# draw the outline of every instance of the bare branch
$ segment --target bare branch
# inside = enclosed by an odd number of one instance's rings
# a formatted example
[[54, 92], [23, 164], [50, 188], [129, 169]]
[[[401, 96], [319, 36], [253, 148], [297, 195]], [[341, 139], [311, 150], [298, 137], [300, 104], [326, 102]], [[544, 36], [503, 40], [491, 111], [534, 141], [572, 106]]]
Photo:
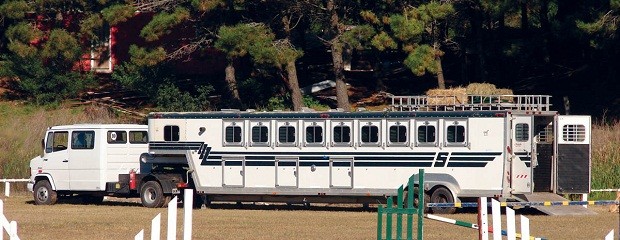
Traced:
[[133, 6], [139, 11], [150, 12], [154, 12], [160, 10], [168, 10], [178, 5], [187, 1], [188, 0], [133, 0], [132, 5]]
[[200, 39], [200, 40], [187, 44], [184, 45], [171, 53], [167, 54], [166, 59], [169, 60], [176, 60], [180, 59], [184, 57], [187, 57], [186, 61], [190, 60], [189, 56], [194, 52], [200, 48], [200, 47], [205, 45], [209, 45], [212, 41], [211, 39], [203, 38]]

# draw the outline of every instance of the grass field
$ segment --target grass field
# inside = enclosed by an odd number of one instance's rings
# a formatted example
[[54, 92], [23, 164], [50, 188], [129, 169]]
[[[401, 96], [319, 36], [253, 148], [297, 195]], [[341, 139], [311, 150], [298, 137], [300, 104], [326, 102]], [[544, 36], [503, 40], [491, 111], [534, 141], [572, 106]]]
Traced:
[[[234, 208], [235, 205], [217, 204], [212, 208], [193, 210], [193, 239], [376, 239], [376, 207], [364, 212], [362, 208], [334, 206], [318, 206], [309, 208], [281, 205], [245, 205], [243, 209]], [[62, 203], [50, 206], [33, 206], [31, 195], [21, 193], [4, 199], [5, 205], [4, 212], [8, 219], [18, 221], [18, 232], [21, 239], [132, 239], [141, 229], [145, 229], [145, 239], [149, 239], [151, 219], [159, 213], [162, 213], [162, 239], [166, 236], [165, 228], [167, 210], [163, 208], [157, 209], [145, 208], [136, 203], [123, 200], [115, 201], [107, 200], [101, 205], [82, 205], [74, 203]], [[536, 214], [531, 210], [516, 211], [525, 214], [530, 220], [531, 232], [532, 236], [541, 236], [550, 239], [602, 239], [612, 229], [618, 232], [619, 213], [611, 213], [605, 206], [590, 206], [599, 214], [591, 216], [549, 216]], [[428, 239], [477, 239], [477, 233], [473, 230], [448, 224], [425, 220], [424, 237]], [[476, 216], [473, 212], [442, 216], [475, 223]], [[183, 211], [179, 208], [177, 239], [181, 239], [183, 235], [182, 229]]]

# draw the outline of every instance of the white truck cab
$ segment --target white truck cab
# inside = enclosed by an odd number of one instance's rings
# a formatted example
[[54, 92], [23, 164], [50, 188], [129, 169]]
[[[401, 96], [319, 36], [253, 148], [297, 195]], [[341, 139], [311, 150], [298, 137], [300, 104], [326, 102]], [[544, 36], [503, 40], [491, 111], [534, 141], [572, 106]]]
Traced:
[[30, 170], [31, 176], [27, 187], [33, 193], [35, 204], [42, 205], [55, 204], [59, 196], [67, 196], [80, 195], [85, 203], [97, 203], [102, 201], [105, 195], [116, 195], [114, 189], [118, 190], [119, 177], [131, 172], [140, 173], [140, 163], [139, 159], [141, 154], [148, 151], [148, 137], [146, 125], [129, 124], [77, 124], [49, 127], [43, 140], [43, 153], [30, 161]]

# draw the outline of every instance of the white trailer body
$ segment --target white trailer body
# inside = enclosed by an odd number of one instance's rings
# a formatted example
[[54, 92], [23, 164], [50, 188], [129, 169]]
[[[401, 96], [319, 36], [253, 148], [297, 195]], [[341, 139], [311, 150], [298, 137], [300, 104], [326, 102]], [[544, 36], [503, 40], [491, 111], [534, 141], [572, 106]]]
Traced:
[[[557, 193], [588, 193], [590, 185], [590, 127], [589, 116], [558, 116], [556, 111], [550, 111], [549, 96], [505, 95], [501, 96], [470, 96], [470, 104], [429, 104], [429, 97], [395, 97], [394, 111], [378, 112], [243, 112], [237, 111], [178, 113], [150, 113], [149, 118], [149, 157], [144, 161], [153, 163], [188, 164], [194, 186], [198, 193], [221, 199], [267, 201], [280, 197], [299, 197], [313, 201], [336, 202], [342, 197], [355, 198], [392, 196], [399, 187], [421, 168], [425, 169], [425, 190], [433, 201], [457, 201], [461, 198], [486, 196], [513, 199], [519, 194], [530, 194], [536, 189]], [[472, 103], [477, 99], [488, 99], [489, 103], [484, 102]], [[560, 161], [564, 153], [573, 156]]]
[[[48, 128], [45, 137], [42, 141], [44, 151], [41, 155], [34, 158], [30, 161], [31, 178], [27, 188], [35, 193], [35, 201], [39, 204], [52, 204], [50, 193], [70, 196], [76, 194], [90, 196], [89, 200], [96, 201], [106, 195], [113, 195], [115, 183], [119, 183], [119, 175], [127, 174], [133, 169], [139, 174], [140, 167], [139, 156], [148, 150], [148, 137], [146, 125], [127, 124], [77, 124], [73, 125], [56, 126]], [[42, 180], [48, 183], [43, 185]]]

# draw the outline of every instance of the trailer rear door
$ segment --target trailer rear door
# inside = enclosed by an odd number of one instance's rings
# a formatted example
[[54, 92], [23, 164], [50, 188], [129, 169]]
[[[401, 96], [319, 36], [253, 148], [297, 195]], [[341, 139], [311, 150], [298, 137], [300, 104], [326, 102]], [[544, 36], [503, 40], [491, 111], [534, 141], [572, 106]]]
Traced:
[[533, 189], [532, 183], [533, 175], [532, 156], [533, 148], [533, 118], [529, 114], [524, 116], [513, 116], [511, 126], [511, 152], [509, 152], [510, 156], [511, 164], [510, 178], [512, 193], [515, 194], [531, 193]]
[[589, 193], [591, 174], [590, 168], [591, 164], [591, 121], [590, 116], [556, 116], [555, 142], [556, 146], [556, 161], [555, 167], [556, 179], [555, 187], [556, 193], [572, 193], [576, 194]]

